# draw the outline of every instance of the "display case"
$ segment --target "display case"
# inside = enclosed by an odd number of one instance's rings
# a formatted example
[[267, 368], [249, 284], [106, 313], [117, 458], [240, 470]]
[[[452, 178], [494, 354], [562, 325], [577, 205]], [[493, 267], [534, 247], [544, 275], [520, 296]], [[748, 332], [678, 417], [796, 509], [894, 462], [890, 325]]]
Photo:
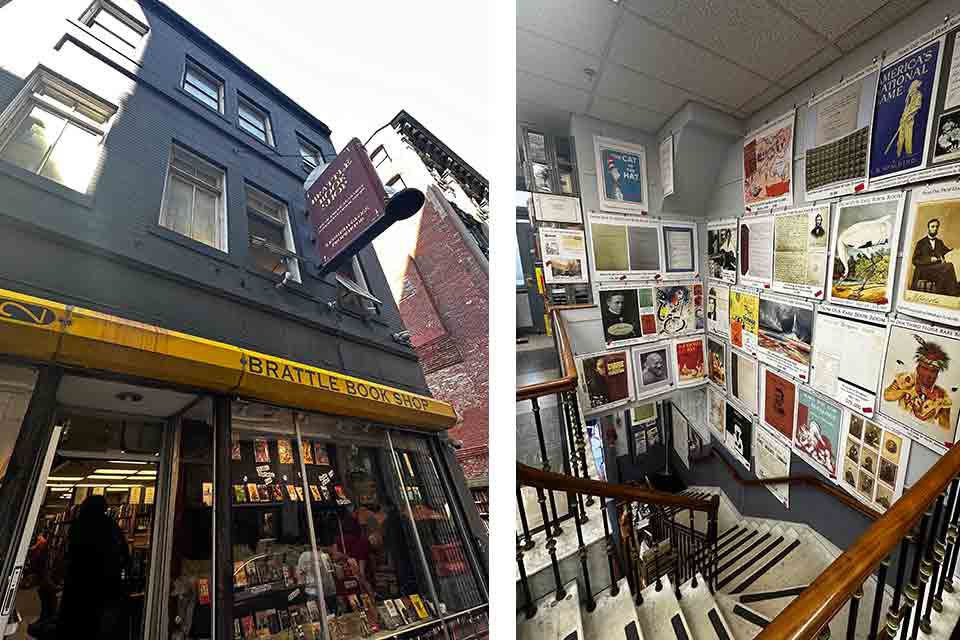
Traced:
[[576, 196], [580, 194], [577, 172], [574, 142], [573, 137], [556, 136], [534, 129], [521, 126], [521, 143], [519, 149], [527, 190], [531, 192], [556, 194]]

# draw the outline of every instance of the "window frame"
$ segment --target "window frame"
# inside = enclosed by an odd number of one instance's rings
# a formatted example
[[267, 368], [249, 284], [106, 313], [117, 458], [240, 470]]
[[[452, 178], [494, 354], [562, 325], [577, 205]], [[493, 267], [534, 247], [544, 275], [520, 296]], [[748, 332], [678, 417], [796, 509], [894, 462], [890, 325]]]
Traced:
[[[214, 73], [190, 56], [186, 54], [184, 64], [181, 76], [179, 88], [191, 98], [206, 108], [219, 114], [224, 115], [225, 111], [225, 100], [226, 84], [224, 79]], [[218, 108], [215, 109], [198, 97], [187, 88], [187, 76], [190, 71], [202, 79], [210, 81], [217, 85], [218, 93]], [[206, 93], [201, 90], [197, 89], [202, 93]]]
[[[97, 145], [101, 149], [116, 115], [118, 106], [43, 66], [38, 66], [27, 79], [22, 88], [10, 103], [0, 114], [0, 155], [11, 142], [22, 124], [36, 107], [66, 121], [56, 139], [45, 152], [37, 169], [33, 171], [4, 159], [0, 160], [38, 177], [76, 193], [89, 194], [90, 186], [89, 182], [82, 192], [42, 173], [67, 127], [72, 125], [99, 137]], [[72, 109], [67, 109], [67, 103], [43, 91], [54, 92], [75, 103]], [[77, 105], [99, 116], [101, 122], [77, 111]], [[100, 159], [100, 152], [93, 160], [95, 165]]]
[[[164, 185], [157, 222], [158, 226], [166, 231], [210, 249], [229, 255], [229, 221], [227, 205], [227, 177], [225, 168], [210, 161], [184, 145], [174, 141], [171, 145], [165, 173]], [[174, 165], [174, 160], [179, 155], [180, 159], [199, 164], [200, 168], [219, 173], [219, 181], [216, 206], [217, 218], [215, 222], [218, 231], [216, 235], [220, 245], [213, 245], [181, 232], [165, 224], [167, 198], [171, 179], [174, 174], [181, 180], [188, 183], [194, 188], [191, 206], [191, 216], [195, 214], [194, 209], [196, 205], [196, 189], [200, 188], [210, 192], [216, 191], [214, 187]]]
[[[298, 132], [296, 135], [298, 143], [298, 150], [300, 154], [300, 166], [307, 174], [311, 173], [315, 168], [326, 162], [324, 155], [319, 145], [314, 144]], [[317, 163], [313, 166], [308, 166], [306, 160], [304, 152], [304, 147], [313, 148], [316, 152]]]
[[81, 16], [79, 21], [89, 30], [91, 34], [100, 39], [93, 30], [93, 26], [96, 22], [96, 18], [100, 12], [106, 12], [123, 24], [139, 34], [139, 41], [135, 44], [131, 44], [124, 38], [107, 27], [101, 24], [99, 26], [121, 41], [133, 47], [131, 51], [122, 53], [136, 54], [140, 52], [144, 42], [145, 37], [149, 31], [149, 27], [128, 14], [109, 0], [95, 0]]
[[[272, 119], [269, 111], [261, 107], [254, 101], [238, 90], [237, 95], [238, 100], [237, 105], [237, 127], [242, 131], [251, 137], [268, 146], [275, 148], [275, 137], [273, 131]], [[240, 113], [244, 109], [260, 114], [262, 118], [265, 139], [260, 138], [241, 125], [241, 121], [246, 122], [252, 126], [248, 118], [244, 118]]]
[[[288, 204], [252, 183], [244, 181], [244, 200], [245, 210], [248, 220], [252, 216], [260, 219], [268, 224], [283, 225], [283, 232], [284, 240], [287, 246], [279, 248], [293, 255], [284, 255], [276, 252], [290, 274], [292, 280], [298, 283], [302, 282], [299, 264], [302, 258], [297, 249], [296, 240], [296, 235], [293, 230]], [[278, 220], [269, 215], [251, 207], [250, 202], [251, 196], [270, 201], [279, 206], [282, 220]], [[248, 223], [248, 246], [252, 246], [252, 239], [254, 235], [250, 233]], [[265, 270], [257, 267], [260, 272]], [[268, 272], [275, 276], [279, 274]]]

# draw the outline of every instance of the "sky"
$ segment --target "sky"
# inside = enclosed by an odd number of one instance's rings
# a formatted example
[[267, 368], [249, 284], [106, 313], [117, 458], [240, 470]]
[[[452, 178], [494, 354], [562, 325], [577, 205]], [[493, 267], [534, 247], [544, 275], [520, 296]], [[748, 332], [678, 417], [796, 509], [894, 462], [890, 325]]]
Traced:
[[[168, 5], [330, 127], [338, 152], [353, 136], [363, 141], [404, 108], [479, 172], [487, 177], [492, 166], [489, 139], [489, 103], [490, 16], [486, 2], [423, 0], [349, 0], [345, 2], [294, 0], [163, 0]], [[415, 224], [408, 222], [374, 243], [387, 274], [402, 269], [409, 238], [390, 237], [415, 233]]]

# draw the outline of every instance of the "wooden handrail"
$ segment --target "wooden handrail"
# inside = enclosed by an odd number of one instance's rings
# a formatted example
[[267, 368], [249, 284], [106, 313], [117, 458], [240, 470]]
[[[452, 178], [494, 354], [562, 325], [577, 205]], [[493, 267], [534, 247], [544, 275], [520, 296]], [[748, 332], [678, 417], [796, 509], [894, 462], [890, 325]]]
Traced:
[[814, 488], [833, 497], [845, 505], [872, 520], [877, 520], [883, 517], [882, 513], [867, 506], [839, 489], [824, 482], [820, 478], [810, 475], [785, 476], [762, 479], [745, 479], [740, 476], [738, 470], [723, 456], [715, 451], [711, 454], [721, 460], [737, 483], [743, 486], [760, 486], [778, 484], [800, 485]]
[[849, 548], [839, 557], [757, 636], [757, 640], [810, 640], [817, 637], [818, 633], [844, 605], [884, 558], [891, 554], [909, 532], [914, 524], [960, 472], [960, 447], [953, 447]]
[[563, 474], [539, 470], [517, 462], [517, 478], [520, 486], [530, 486], [557, 491], [561, 491], [668, 506], [674, 506], [712, 513], [717, 512], [719, 505], [719, 496], [714, 496], [708, 500], [697, 499], [639, 487], [580, 478]]
[[561, 363], [561, 377], [556, 379], [516, 388], [516, 400], [521, 401], [561, 392], [575, 389], [578, 382], [576, 363], [570, 342], [565, 320], [561, 312], [567, 310], [594, 308], [596, 305], [581, 304], [577, 305], [565, 305], [549, 306], [548, 314], [555, 329]]

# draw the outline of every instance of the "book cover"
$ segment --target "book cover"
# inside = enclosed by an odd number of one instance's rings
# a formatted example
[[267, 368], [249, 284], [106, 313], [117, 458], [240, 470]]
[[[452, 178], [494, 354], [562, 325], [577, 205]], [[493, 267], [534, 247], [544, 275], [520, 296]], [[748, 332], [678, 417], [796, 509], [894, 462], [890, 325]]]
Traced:
[[304, 464], [314, 464], [313, 449], [312, 444], [308, 441], [304, 441], [301, 445], [301, 455], [303, 459]]
[[256, 637], [256, 629], [254, 619], [252, 615], [246, 615], [241, 620], [241, 624], [243, 632], [243, 636], [245, 640], [250, 640]]
[[213, 482], [202, 482], [202, 502], [204, 506], [213, 507]]
[[254, 440], [255, 461], [258, 463], [266, 463], [270, 462], [269, 447], [267, 440], [258, 438]]
[[284, 502], [284, 495], [283, 488], [278, 484], [269, 485], [273, 501], [278, 502]]
[[412, 621], [411, 615], [410, 608], [408, 608], [403, 598], [396, 598], [394, 602], [399, 615], [404, 624], [410, 624]]
[[309, 487], [311, 494], [312, 498], [316, 501], [321, 501], [322, 499], [321, 494], [317, 485], [311, 484]]
[[351, 503], [350, 499], [346, 495], [342, 485], [339, 484], [334, 487], [337, 500], [337, 503], [341, 505], [350, 505]]
[[294, 488], [296, 489], [297, 499], [302, 502], [305, 498], [304, 497], [304, 491], [302, 487], [303, 486], [298, 485]]
[[250, 503], [251, 502], [259, 502], [261, 499], [259, 493], [258, 486], [254, 483], [247, 483], [246, 487]]
[[325, 444], [318, 442], [314, 443], [315, 457], [315, 463], [319, 465], [329, 465], [330, 463], [328, 452]]
[[243, 561], [235, 561], [233, 564], [234, 568], [233, 579], [235, 588], [246, 587], [248, 584], [248, 580], [246, 570], [245, 570]]
[[243, 503], [247, 502], [247, 497], [244, 485], [240, 484], [235, 484], [237, 485], [233, 485], [234, 493], [234, 499], [235, 503]]
[[277, 612], [279, 627], [280, 631], [283, 631], [289, 629], [291, 625], [291, 617], [290, 612], [286, 609], [278, 609]]
[[202, 605], [208, 605], [211, 603], [210, 584], [208, 578], [199, 578], [196, 582], [196, 588], [198, 600], [198, 603]]
[[292, 464], [294, 461], [293, 457], [292, 444], [289, 439], [277, 439], [278, 459], [279, 463], [284, 464]]
[[242, 459], [241, 454], [240, 442], [239, 438], [233, 437], [232, 441], [231, 454], [231, 459], [235, 461], [239, 461]]
[[418, 617], [422, 620], [429, 618], [429, 615], [423, 602], [419, 594], [413, 594], [410, 596], [410, 600], [416, 613]]
[[243, 633], [243, 630], [240, 618], [234, 618], [233, 623], [233, 640], [245, 640]]
[[295, 486], [291, 484], [287, 484], [286, 487], [287, 493], [291, 501], [297, 501], [298, 497]]
[[315, 600], [307, 600], [306, 606], [310, 622], [320, 622], [320, 615], [318, 606]]

